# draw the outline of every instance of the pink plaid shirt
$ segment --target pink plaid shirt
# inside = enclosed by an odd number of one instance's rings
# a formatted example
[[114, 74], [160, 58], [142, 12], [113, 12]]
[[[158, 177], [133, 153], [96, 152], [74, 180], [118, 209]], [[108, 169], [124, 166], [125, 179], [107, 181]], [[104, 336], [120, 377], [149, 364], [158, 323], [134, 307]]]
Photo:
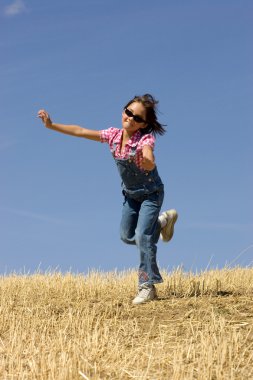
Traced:
[[154, 150], [155, 138], [152, 134], [141, 135], [140, 131], [136, 131], [126, 144], [123, 150], [120, 153], [122, 135], [123, 133], [123, 129], [119, 129], [111, 127], [107, 129], [100, 131], [100, 138], [102, 143], [108, 143], [111, 151], [115, 150], [114, 149], [114, 144], [117, 143], [114, 155], [115, 158], [124, 159], [128, 159], [132, 147], [136, 147], [136, 152], [134, 157], [134, 161], [138, 168], [142, 169], [141, 166], [141, 162], [143, 157], [142, 154], [142, 150], [145, 145], [149, 145]]

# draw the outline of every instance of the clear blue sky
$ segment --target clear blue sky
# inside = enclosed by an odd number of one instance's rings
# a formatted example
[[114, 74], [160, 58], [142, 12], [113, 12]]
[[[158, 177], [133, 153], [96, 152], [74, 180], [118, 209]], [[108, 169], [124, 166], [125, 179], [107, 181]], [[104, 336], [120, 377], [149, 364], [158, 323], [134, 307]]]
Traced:
[[107, 145], [68, 136], [45, 129], [36, 115], [40, 108], [46, 108], [55, 122], [72, 123], [98, 130], [114, 126], [120, 128], [122, 107], [134, 95], [149, 92], [159, 99], [160, 121], [168, 125], [166, 135], [157, 139], [155, 152], [158, 168], [166, 189], [164, 208], [177, 208], [179, 215], [174, 238], [169, 244], [158, 243], [158, 259], [160, 267], [170, 270], [180, 265], [186, 270], [201, 270], [207, 267], [222, 267], [227, 264], [253, 265], [253, 176], [252, 172], [253, 70], [253, 1], [215, 0], [196, 0], [132, 1], [104, 0], [48, 1], [9, 0], [0, 2], [0, 163], [1, 167], [0, 206], [0, 274], [23, 270], [32, 272], [40, 266], [42, 270], [58, 268], [63, 271], [85, 272], [92, 268], [106, 270], [135, 268], [140, 264], [136, 247], [124, 245], [118, 237], [122, 201], [119, 177]]

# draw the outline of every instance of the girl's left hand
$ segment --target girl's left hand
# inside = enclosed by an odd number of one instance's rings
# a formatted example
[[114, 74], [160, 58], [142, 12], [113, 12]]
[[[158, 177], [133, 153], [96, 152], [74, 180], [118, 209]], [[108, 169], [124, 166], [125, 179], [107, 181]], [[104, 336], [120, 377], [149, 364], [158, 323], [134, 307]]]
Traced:
[[152, 161], [146, 158], [143, 158], [142, 161], [141, 165], [144, 170], [150, 171], [154, 169], [155, 167], [155, 163]]
[[146, 145], [145, 145], [142, 150], [143, 156], [142, 160], [141, 165], [144, 170], [150, 171], [154, 169], [155, 167], [155, 159], [152, 148], [150, 146]]

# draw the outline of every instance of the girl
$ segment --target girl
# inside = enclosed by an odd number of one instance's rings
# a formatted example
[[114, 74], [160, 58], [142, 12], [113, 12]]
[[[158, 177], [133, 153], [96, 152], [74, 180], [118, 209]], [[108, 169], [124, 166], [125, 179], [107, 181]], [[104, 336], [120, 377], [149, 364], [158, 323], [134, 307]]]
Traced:
[[164, 186], [158, 173], [153, 152], [156, 134], [163, 135], [165, 131], [164, 126], [158, 122], [156, 112], [157, 101], [149, 93], [142, 96], [136, 96], [127, 103], [123, 109], [122, 116], [122, 129], [113, 128], [97, 131], [84, 128], [74, 125], [54, 124], [45, 110], [40, 110], [38, 114], [47, 128], [63, 133], [104, 143], [108, 143], [119, 172], [122, 182], [122, 191], [124, 199], [120, 231], [121, 239], [128, 244], [135, 244], [140, 251], [139, 282], [139, 291], [132, 304], [140, 304], [157, 298], [155, 284], [163, 281], [157, 265], [156, 256], [159, 235], [165, 243], [173, 237], [174, 225], [177, 219], [177, 210], [168, 210], [159, 215], [164, 196]]

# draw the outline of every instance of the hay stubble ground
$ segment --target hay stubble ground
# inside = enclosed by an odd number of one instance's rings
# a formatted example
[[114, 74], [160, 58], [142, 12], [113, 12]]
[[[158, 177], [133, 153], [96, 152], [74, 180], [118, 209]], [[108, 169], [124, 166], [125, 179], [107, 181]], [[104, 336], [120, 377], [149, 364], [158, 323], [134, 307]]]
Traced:
[[93, 272], [87, 276], [56, 273], [1, 276], [0, 284], [0, 379], [6, 380], [37, 379], [45, 380], [84, 379], [88, 380], [124, 379], [161, 380], [167, 379], [178, 380], [253, 379], [253, 268], [235, 268], [234, 269], [212, 270], [198, 274], [184, 273], [179, 270], [169, 273], [163, 273], [164, 283], [158, 286], [159, 300], [139, 306], [132, 306], [131, 301], [136, 292], [136, 272], [116, 273]]

